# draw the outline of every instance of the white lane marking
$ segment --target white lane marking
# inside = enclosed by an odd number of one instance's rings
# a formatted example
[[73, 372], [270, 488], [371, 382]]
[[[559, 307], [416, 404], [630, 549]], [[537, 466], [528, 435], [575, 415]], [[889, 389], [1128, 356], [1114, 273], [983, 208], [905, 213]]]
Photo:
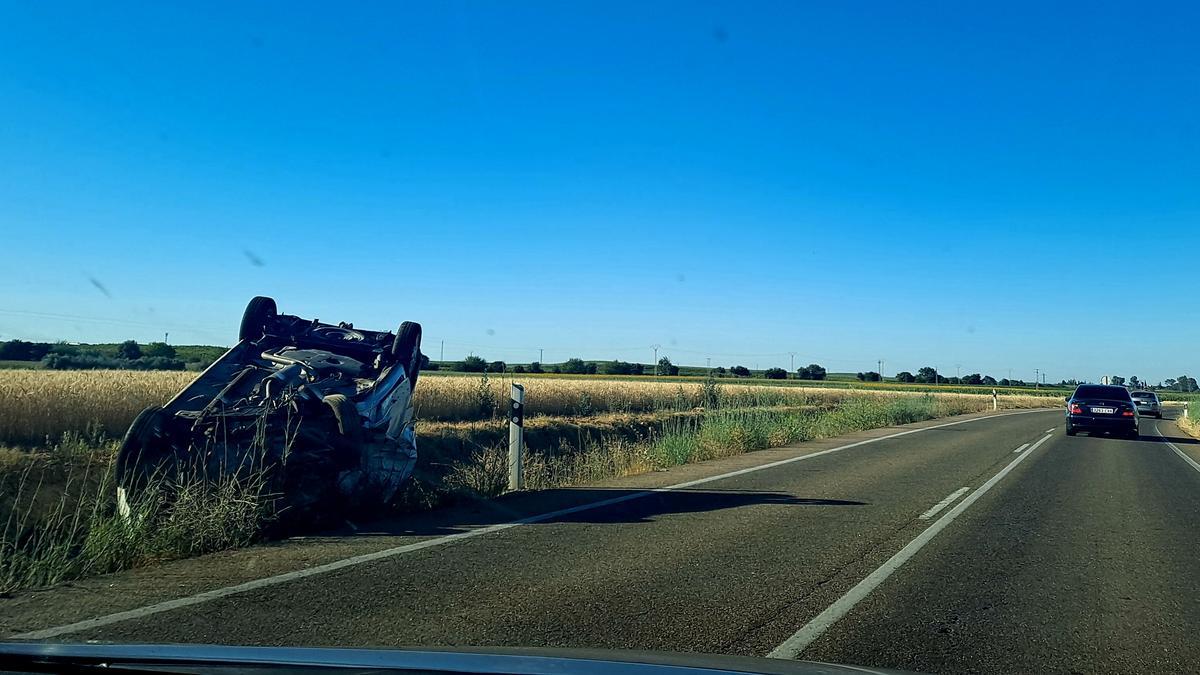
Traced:
[[921, 520], [927, 520], [936, 514], [965, 493], [971, 488], [963, 487], [949, 495], [941, 501], [925, 512], [918, 517]]
[[1052, 433], [1054, 432], [1056, 427], [1046, 430], [1046, 433]]
[[575, 513], [617, 504], [659, 493], [682, 489], [781, 466], [865, 445], [925, 431], [1007, 416], [1044, 412], [1049, 409], [1032, 409], [974, 418], [913, 429], [722, 474], [620, 496], [467, 531], [339, 560], [309, 568], [280, 574], [162, 602], [64, 625], [12, 635], [5, 639], [43, 640], [196, 605], [206, 602], [343, 569], [420, 550], [492, 533], [523, 525], [536, 523]]
[[1016, 448], [1013, 452], [1013, 454], [1015, 454], [1019, 453], [1029, 446], [1029, 444], [1025, 443]]
[[980, 487], [969, 495], [841, 597], [829, 607], [768, 654], [768, 658], [795, 659], [810, 644], [841, 618], [885, 580], [962, 513], [1053, 435], [1046, 435], [1007, 465]]
[[1200, 473], [1200, 463], [1199, 463], [1183, 452], [1173, 443], [1165, 440], [1166, 438], [1159, 429], [1157, 423], [1154, 424], [1155, 431], [1177, 455], [1183, 459]]

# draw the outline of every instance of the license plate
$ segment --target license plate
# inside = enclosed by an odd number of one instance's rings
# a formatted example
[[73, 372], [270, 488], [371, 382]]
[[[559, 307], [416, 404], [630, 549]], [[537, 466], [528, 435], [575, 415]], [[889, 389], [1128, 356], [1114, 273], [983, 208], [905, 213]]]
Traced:
[[1115, 408], [1105, 408], [1093, 407], [1089, 410], [1094, 414], [1111, 414], [1115, 413]]

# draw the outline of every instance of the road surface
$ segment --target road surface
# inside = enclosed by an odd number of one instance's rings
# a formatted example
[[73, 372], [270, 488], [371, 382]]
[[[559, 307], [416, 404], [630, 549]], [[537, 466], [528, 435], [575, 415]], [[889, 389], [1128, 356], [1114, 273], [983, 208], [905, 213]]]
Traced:
[[1197, 670], [1200, 648], [1200, 446], [1167, 420], [1144, 419], [1140, 441], [1064, 435], [1060, 411], [1021, 412], [940, 420], [867, 432], [625, 479], [610, 486], [529, 494], [365, 528], [349, 535], [312, 538], [162, 565], [0, 600], [0, 635], [42, 639], [198, 642], [273, 645], [483, 645], [608, 648], [766, 655], [930, 672], [1119, 672]]

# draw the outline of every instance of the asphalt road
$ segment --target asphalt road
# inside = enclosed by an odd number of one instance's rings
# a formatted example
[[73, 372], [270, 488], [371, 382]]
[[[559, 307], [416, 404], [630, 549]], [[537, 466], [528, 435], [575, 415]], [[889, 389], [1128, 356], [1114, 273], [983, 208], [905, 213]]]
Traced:
[[[1145, 420], [1140, 441], [1064, 435], [1059, 411], [928, 422], [656, 473], [601, 487], [521, 496], [361, 530], [354, 535], [317, 538], [185, 561], [0, 600], [0, 634], [46, 639], [373, 646], [472, 645], [609, 648], [768, 655], [928, 672], [1077, 672], [1192, 671], [1200, 661], [1200, 471], [1200, 447], [1168, 421]], [[690, 487], [645, 493], [692, 480]]]

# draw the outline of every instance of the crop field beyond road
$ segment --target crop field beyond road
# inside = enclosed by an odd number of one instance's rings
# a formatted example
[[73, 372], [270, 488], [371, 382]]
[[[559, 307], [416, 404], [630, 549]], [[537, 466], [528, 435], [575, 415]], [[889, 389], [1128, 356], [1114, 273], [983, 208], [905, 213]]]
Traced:
[[[509, 384], [515, 380], [526, 386], [526, 415], [585, 417], [605, 413], [635, 413], [717, 407], [734, 408], [777, 406], [829, 406], [856, 397], [922, 396], [926, 393], [904, 388], [895, 391], [878, 386], [862, 389], [804, 386], [746, 384], [733, 380], [697, 381], [693, 379], [674, 381], [578, 376], [522, 376], [518, 378], [445, 376], [423, 373], [414, 400], [419, 420], [452, 422], [493, 419], [509, 396]], [[195, 378], [195, 372], [94, 370], [82, 371], [9, 370], [0, 373], [0, 445], [40, 446], [60, 438], [65, 432], [118, 438], [140, 410], [151, 405], [161, 405]], [[936, 393], [939, 399], [960, 401], [982, 411], [992, 398], [984, 394]], [[1002, 395], [1003, 407], [1033, 407], [1045, 405], [1050, 397], [1026, 395]]]

